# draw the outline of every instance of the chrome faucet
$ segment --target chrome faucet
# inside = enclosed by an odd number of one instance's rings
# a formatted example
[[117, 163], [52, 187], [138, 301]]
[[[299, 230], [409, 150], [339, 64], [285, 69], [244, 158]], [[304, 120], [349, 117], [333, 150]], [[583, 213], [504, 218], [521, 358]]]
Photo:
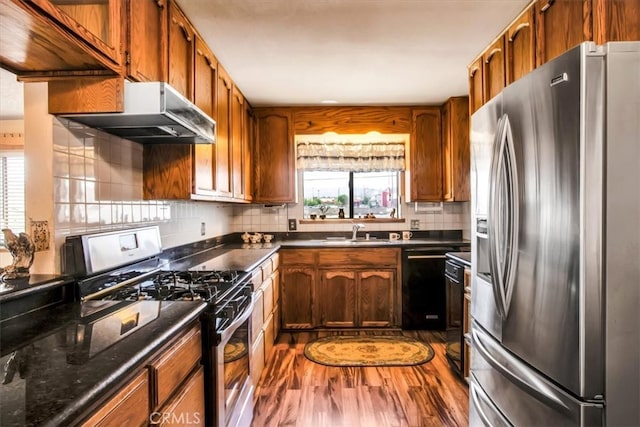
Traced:
[[357, 234], [358, 230], [365, 227], [364, 224], [358, 223], [354, 223], [353, 226], [352, 230], [353, 232], [352, 236], [352, 240], [357, 240]]

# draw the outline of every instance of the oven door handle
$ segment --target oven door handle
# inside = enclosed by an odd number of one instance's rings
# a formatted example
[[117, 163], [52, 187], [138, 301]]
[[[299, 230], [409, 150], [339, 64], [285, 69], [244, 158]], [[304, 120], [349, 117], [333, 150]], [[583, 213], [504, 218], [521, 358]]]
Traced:
[[231, 337], [241, 324], [249, 318], [252, 314], [254, 303], [253, 296], [251, 295], [247, 297], [250, 301], [240, 316], [236, 317], [230, 325], [226, 328], [220, 332], [216, 332], [217, 339], [216, 340], [217, 345], [225, 345]]

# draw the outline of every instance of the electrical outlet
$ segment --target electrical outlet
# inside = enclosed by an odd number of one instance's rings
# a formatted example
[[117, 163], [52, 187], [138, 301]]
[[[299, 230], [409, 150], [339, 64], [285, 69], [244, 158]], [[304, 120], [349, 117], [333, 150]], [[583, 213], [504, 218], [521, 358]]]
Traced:
[[295, 218], [288, 220], [288, 229], [289, 231], [293, 231], [297, 230], [297, 223]]
[[410, 228], [413, 230], [418, 230], [420, 227], [420, 220], [418, 219], [412, 219]]
[[201, 222], [200, 231], [201, 236], [204, 236], [206, 233], [206, 226], [205, 222]]

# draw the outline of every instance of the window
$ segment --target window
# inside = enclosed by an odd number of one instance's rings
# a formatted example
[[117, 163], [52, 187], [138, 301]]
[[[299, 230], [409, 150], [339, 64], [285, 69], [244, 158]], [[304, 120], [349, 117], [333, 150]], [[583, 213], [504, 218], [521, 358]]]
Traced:
[[[0, 229], [9, 228], [15, 233], [21, 232], [25, 231], [25, 196], [24, 173], [24, 155], [22, 151], [9, 151], [0, 154], [0, 210], [2, 214], [0, 220]], [[3, 237], [0, 233], [0, 243], [3, 243]]]
[[345, 218], [364, 218], [371, 215], [377, 218], [390, 218], [398, 212], [399, 204], [399, 171], [366, 172], [303, 171], [304, 202], [304, 218], [311, 218], [311, 215], [324, 215], [328, 218], [340, 218], [341, 209]]
[[400, 198], [400, 176], [405, 164], [404, 154], [406, 135], [343, 135], [332, 134], [311, 136], [307, 135], [297, 137], [297, 166], [302, 171], [303, 201], [304, 209], [303, 218], [395, 218], [399, 216]]

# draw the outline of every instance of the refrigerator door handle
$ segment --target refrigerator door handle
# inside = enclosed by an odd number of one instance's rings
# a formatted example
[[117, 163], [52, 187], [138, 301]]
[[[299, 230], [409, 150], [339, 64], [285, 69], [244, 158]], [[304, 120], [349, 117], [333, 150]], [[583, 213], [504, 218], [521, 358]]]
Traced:
[[495, 302], [499, 314], [503, 319], [507, 318], [511, 301], [518, 259], [519, 200], [517, 166], [512, 132], [508, 116], [504, 114], [498, 121], [490, 172], [489, 217], [489, 253], [490, 269]]
[[522, 362], [502, 348], [500, 344], [480, 329], [475, 320], [472, 329], [472, 347], [479, 352], [481, 356], [501, 374], [507, 378], [514, 384], [546, 405], [554, 408], [558, 411], [568, 414], [572, 414], [572, 402], [562, 395], [560, 391], [556, 391], [554, 386], [534, 372]]
[[469, 383], [470, 404], [475, 410], [485, 427], [502, 426], [510, 426], [512, 425], [499, 411], [491, 401], [489, 397], [480, 386], [476, 384], [475, 380], [472, 378]]

